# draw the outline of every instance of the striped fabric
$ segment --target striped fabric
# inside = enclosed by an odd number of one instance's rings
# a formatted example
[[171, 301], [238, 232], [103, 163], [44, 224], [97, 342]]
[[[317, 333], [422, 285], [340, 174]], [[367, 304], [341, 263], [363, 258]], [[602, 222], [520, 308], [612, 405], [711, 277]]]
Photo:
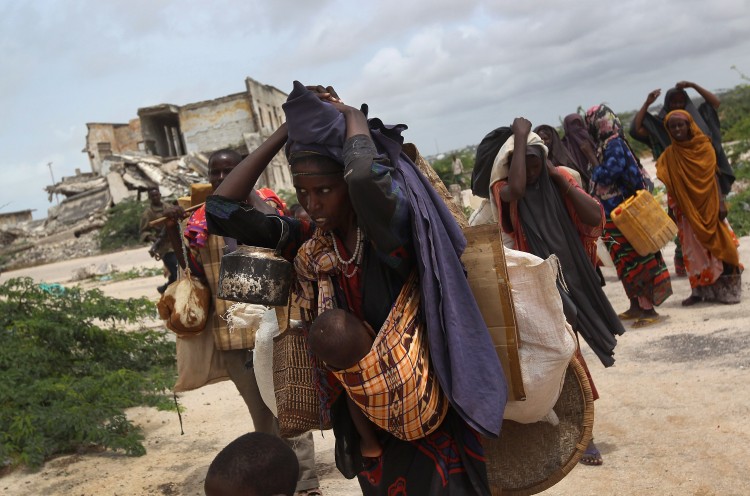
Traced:
[[[213, 330], [215, 346], [220, 350], [227, 350], [250, 349], [254, 347], [255, 329], [246, 329], [240, 328], [230, 330], [224, 317], [234, 302], [221, 299], [214, 294], [212, 300], [215, 311], [210, 314], [206, 330]], [[209, 235], [205, 246], [199, 250], [200, 258], [209, 287], [215, 292], [218, 287], [218, 277], [225, 244], [224, 240], [221, 236]]]
[[608, 216], [604, 228], [602, 239], [610, 254], [615, 265], [618, 276], [621, 280], [628, 298], [646, 297], [655, 305], [660, 305], [672, 294], [671, 279], [666, 265], [660, 251], [646, 256], [640, 256]]
[[369, 354], [350, 369], [332, 372], [340, 381], [352, 399], [372, 422], [400, 439], [411, 441], [422, 438], [431, 433], [441, 424], [448, 411], [448, 400], [441, 390], [436, 378], [431, 369], [424, 325], [419, 316], [420, 296], [417, 274], [413, 273], [403, 288], [383, 326], [380, 330]]

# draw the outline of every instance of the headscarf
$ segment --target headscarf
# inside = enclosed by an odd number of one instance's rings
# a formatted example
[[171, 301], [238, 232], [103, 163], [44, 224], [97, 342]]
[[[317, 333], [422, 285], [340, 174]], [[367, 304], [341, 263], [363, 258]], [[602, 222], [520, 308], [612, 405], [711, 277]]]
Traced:
[[679, 95], [682, 95], [685, 102], [685, 106], [683, 110], [687, 111], [691, 116], [695, 113], [698, 117], [693, 116], [696, 123], [706, 135], [710, 135], [710, 131], [706, 123], [699, 113], [689, 96], [685, 90], [674, 87], [666, 91], [664, 98], [664, 103], [656, 118], [666, 123], [665, 118], [671, 111], [671, 105], [672, 99]]
[[[574, 160], [582, 167], [592, 166], [597, 164], [590, 164], [588, 159], [581, 149], [583, 142], [590, 144], [592, 150], [596, 150], [596, 145], [587, 130], [582, 117], [577, 113], [567, 115], [563, 122], [563, 126], [564, 136], [562, 141]], [[579, 122], [579, 126], [574, 125], [574, 122]]]
[[[494, 159], [489, 182], [489, 190], [491, 191], [492, 186], [497, 182], [508, 178], [509, 174], [511, 157], [514, 150], [515, 141], [512, 133], [501, 146]], [[527, 154], [533, 154], [532, 147], [542, 151], [543, 164], [547, 156], [548, 150], [542, 139], [535, 132], [530, 132], [527, 141]], [[498, 212], [495, 204], [491, 201], [493, 208], [493, 216], [496, 222], [498, 219]]]
[[590, 176], [587, 165], [588, 161], [581, 163], [575, 160], [560, 138], [556, 129], [549, 125], [539, 125], [533, 131], [538, 134], [542, 131], [546, 131], [551, 137], [551, 145], [548, 151], [549, 158], [555, 166], [565, 166], [578, 172], [583, 182], [584, 189], [588, 191], [588, 185], [590, 180]]
[[690, 132], [690, 139], [685, 141], [672, 140], [671, 145], [662, 153], [657, 162], [657, 176], [665, 185], [670, 195], [674, 198], [693, 230], [697, 239], [714, 257], [734, 266], [739, 266], [739, 256], [731, 233], [725, 222], [719, 221], [719, 188], [716, 180], [717, 164], [715, 152], [709, 137], [704, 134], [689, 112], [682, 110], [676, 110], [667, 114], [664, 121], [666, 129], [670, 118], [683, 118], [689, 122]]
[[474, 168], [472, 173], [471, 184], [472, 193], [477, 196], [487, 199], [491, 198], [490, 189], [490, 177], [493, 169], [493, 165], [499, 150], [512, 134], [511, 128], [504, 126], [495, 129], [486, 135], [477, 147]]
[[601, 104], [592, 107], [587, 111], [585, 119], [588, 131], [596, 144], [596, 148], [599, 158], [603, 157], [603, 153], [610, 141], [619, 137], [624, 139], [624, 135], [621, 123], [616, 114], [605, 104]]
[[[390, 161], [392, 187], [405, 191], [412, 222], [412, 239], [417, 261], [423, 314], [426, 322], [430, 356], [437, 378], [450, 403], [468, 425], [485, 437], [499, 437], [507, 395], [507, 385], [488, 330], [469, 286], [460, 258], [467, 241], [446, 205], [427, 179], [402, 150], [404, 125], [386, 126], [379, 118], [368, 119], [370, 134], [379, 154]], [[341, 113], [328, 103], [324, 102], [296, 81], [285, 107], [289, 132], [288, 155], [312, 151], [332, 157], [338, 156], [341, 164], [346, 133], [346, 122]]]
[[[570, 289], [569, 293], [558, 284], [564, 307], [574, 310], [576, 321], [572, 323], [575, 330], [580, 333], [605, 366], [614, 365], [614, 349], [617, 343], [615, 335], [624, 333], [624, 329], [601, 287], [599, 278], [590, 259], [585, 250], [558, 188], [553, 184], [545, 165], [537, 182], [526, 186], [525, 196], [518, 200], [519, 219], [531, 253], [545, 259], [554, 253], [560, 261], [566, 286]], [[503, 146], [493, 169], [493, 183], [508, 177], [509, 170], [507, 163], [514, 146], [514, 138], [510, 137]], [[535, 133], [530, 133], [527, 142], [527, 149], [540, 148], [546, 152], [543, 142]]]
[[331, 105], [319, 99], [315, 94], [298, 81], [294, 81], [293, 88], [286, 101], [282, 106], [287, 118], [288, 138], [285, 149], [287, 157], [290, 162], [297, 157], [307, 155], [322, 155], [334, 160], [343, 166], [343, 147], [346, 136], [346, 123], [344, 115]]
[[285, 202], [271, 189], [266, 187], [257, 189], [257, 193], [263, 201], [267, 203], [270, 201], [274, 205], [270, 205], [281, 215], [283, 215], [283, 212], [286, 207]]

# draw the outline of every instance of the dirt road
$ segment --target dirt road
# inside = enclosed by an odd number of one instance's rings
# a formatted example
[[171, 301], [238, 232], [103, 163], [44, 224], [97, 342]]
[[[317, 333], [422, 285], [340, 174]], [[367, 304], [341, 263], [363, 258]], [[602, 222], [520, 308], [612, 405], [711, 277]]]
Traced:
[[[594, 435], [605, 459], [603, 467], [577, 466], [569, 476], [543, 494], [570, 496], [636, 495], [750, 495], [750, 314], [750, 278], [745, 275], [743, 302], [732, 306], [701, 304], [684, 309], [679, 302], [689, 294], [687, 279], [673, 279], [674, 295], [658, 310], [667, 318], [661, 323], [642, 329], [629, 329], [618, 341], [615, 366], [605, 370], [587, 349], [583, 350], [601, 395], [596, 404]], [[147, 454], [137, 459], [107, 452], [65, 456], [50, 461], [38, 472], [17, 471], [0, 479], [0, 493], [15, 495], [200, 495], [208, 464], [219, 449], [240, 434], [252, 429], [249, 414], [231, 382], [225, 382], [181, 395], [181, 402], [188, 409], [183, 416], [185, 434], [181, 436], [177, 415], [148, 408], [135, 408], [128, 413], [145, 430]], [[6, 273], [0, 279], [24, 275], [51, 282], [65, 282], [76, 268], [93, 263], [110, 262], [121, 270], [141, 266], [160, 266], [141, 249]], [[358, 494], [358, 485], [341, 477], [334, 467], [331, 432], [316, 435], [316, 457], [324, 495], [339, 496]], [[155, 287], [164, 280], [160, 276], [100, 285], [107, 294], [122, 297], [146, 295], [156, 300]], [[605, 267], [606, 292], [617, 311], [627, 308], [626, 297], [612, 269]], [[750, 238], [743, 238], [740, 259], [750, 264]], [[674, 247], [670, 245], [663, 251], [670, 267]]]

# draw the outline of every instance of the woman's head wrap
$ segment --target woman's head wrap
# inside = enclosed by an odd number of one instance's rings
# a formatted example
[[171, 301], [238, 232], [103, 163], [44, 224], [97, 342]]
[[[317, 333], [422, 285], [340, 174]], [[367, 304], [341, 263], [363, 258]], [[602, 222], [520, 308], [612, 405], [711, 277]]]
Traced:
[[600, 149], [603, 149], [610, 140], [616, 137], [624, 138], [621, 122], [615, 113], [606, 104], [601, 104], [592, 107], [587, 111], [585, 119], [589, 133], [597, 144]]
[[487, 134], [482, 140], [477, 148], [474, 167], [472, 172], [471, 185], [472, 193], [477, 196], [484, 198], [490, 198], [490, 178], [494, 162], [499, 150], [510, 136], [512, 136], [512, 132], [509, 127], [505, 126], [496, 129]]
[[689, 123], [694, 123], [694, 121], [688, 112], [684, 110], [674, 110], [668, 114], [665, 120], [665, 127], [669, 121], [674, 119], [675, 120], [682, 120]]
[[548, 155], [553, 164], [557, 166], [561, 165], [578, 170], [580, 166], [572, 156], [564, 145], [557, 130], [553, 127], [549, 125], [539, 125], [533, 131], [538, 134], [543, 131], [547, 132], [550, 136], [551, 140], [550, 146], [548, 148]]
[[321, 155], [332, 159], [343, 166], [343, 147], [346, 137], [346, 121], [344, 115], [330, 104], [319, 99], [317, 95], [298, 81], [294, 81], [292, 90], [282, 107], [286, 115], [286, 120], [288, 131], [288, 139], [285, 150], [287, 158], [290, 163], [299, 157], [315, 155]]

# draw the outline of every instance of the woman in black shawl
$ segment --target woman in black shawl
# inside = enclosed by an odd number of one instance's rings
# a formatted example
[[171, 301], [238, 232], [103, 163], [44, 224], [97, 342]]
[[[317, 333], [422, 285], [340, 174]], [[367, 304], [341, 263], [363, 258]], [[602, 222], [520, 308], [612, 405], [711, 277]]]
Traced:
[[581, 185], [585, 191], [589, 192], [590, 175], [586, 161], [582, 164], [575, 159], [563, 143], [556, 129], [549, 125], [539, 125], [533, 130], [544, 142], [548, 149], [548, 159], [556, 166], [561, 166], [566, 167], [575, 171], [580, 175]]
[[[566, 116], [563, 121], [563, 127], [564, 135], [562, 139], [563, 144], [573, 159], [580, 167], [586, 171], [586, 175], [590, 180], [591, 172], [595, 166], [599, 164], [599, 160], [596, 153], [597, 146], [587, 130], [587, 127], [582, 116], [577, 113], [573, 113]], [[590, 189], [586, 188], [586, 192], [591, 193]]]
[[[490, 191], [502, 230], [513, 236], [516, 249], [531, 253], [545, 259], [554, 254], [559, 259], [566, 287], [559, 287], [567, 319], [575, 331], [580, 334], [606, 367], [613, 365], [616, 336], [624, 333], [624, 328], [601, 287], [595, 269], [595, 245], [591, 242], [600, 235], [604, 220], [604, 212], [599, 202], [582, 190], [570, 175], [547, 161], [548, 152], [540, 137], [530, 131], [530, 121], [517, 117], [510, 128], [513, 133], [498, 153], [497, 170], [490, 181]], [[592, 440], [580, 462], [589, 465], [602, 465], [601, 455]], [[598, 395], [592, 385], [596, 399]]]

